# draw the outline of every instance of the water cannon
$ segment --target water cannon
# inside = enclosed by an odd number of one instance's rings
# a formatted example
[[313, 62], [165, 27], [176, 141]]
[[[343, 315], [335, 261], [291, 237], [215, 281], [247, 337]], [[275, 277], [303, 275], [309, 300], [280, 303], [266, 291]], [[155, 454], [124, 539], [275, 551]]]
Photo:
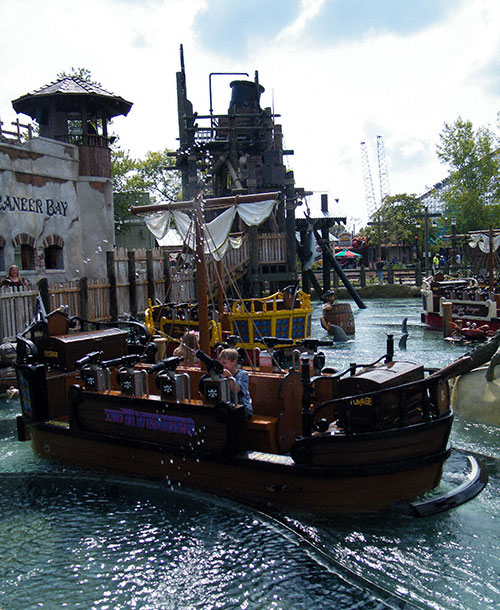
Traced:
[[289, 338], [281, 338], [270, 336], [262, 337], [262, 341], [268, 348], [273, 349], [278, 345], [293, 345], [293, 339]]
[[206, 401], [215, 404], [222, 402], [231, 402], [231, 390], [230, 381], [235, 379], [222, 376], [224, 368], [221, 362], [209, 356], [201, 350], [197, 350], [196, 357], [207, 367], [207, 373], [200, 378], [199, 389]]
[[318, 347], [329, 347], [333, 346], [333, 340], [323, 340], [308, 338], [298, 342], [297, 341], [297, 345], [304, 347], [307, 351], [312, 352], [316, 351]]
[[160, 390], [160, 394], [163, 399], [179, 402], [191, 398], [190, 383], [190, 376], [186, 373], [175, 373], [176, 369], [185, 359], [181, 356], [170, 356], [149, 367], [148, 374], [158, 373], [155, 380], [157, 388]]
[[388, 334], [387, 337], [386, 341], [387, 347], [387, 351], [385, 359], [385, 362], [388, 363], [392, 362], [394, 358], [394, 337], [392, 334]]
[[308, 370], [307, 375], [308, 378], [319, 375], [324, 367], [326, 362], [325, 354], [321, 351], [318, 351], [318, 347], [329, 347], [333, 345], [333, 340], [322, 340], [307, 338], [297, 343], [306, 350], [300, 355], [301, 369], [304, 377], [305, 368]]
[[142, 357], [138, 354], [131, 354], [100, 362], [103, 367], [121, 366], [133, 367]]
[[224, 368], [222, 364], [216, 359], [211, 357], [201, 350], [197, 350], [195, 354], [198, 359], [207, 367], [207, 370], [210, 375], [219, 375], [223, 373]]
[[86, 366], [90, 365], [94, 365], [101, 364], [104, 353], [103, 351], [94, 351], [89, 353], [85, 356], [76, 361], [75, 365], [79, 370]]
[[181, 356], [170, 356], [149, 367], [147, 372], [150, 374], [163, 371], [174, 371], [185, 359]]
[[280, 338], [272, 336], [262, 337], [262, 341], [265, 345], [266, 349], [258, 351], [258, 357], [259, 367], [261, 371], [268, 372], [276, 371], [280, 369], [280, 366], [276, 357], [280, 351], [278, 349], [275, 355], [274, 348], [278, 345], [293, 345], [293, 340], [288, 338]]
[[90, 391], [102, 391], [109, 390], [111, 386], [111, 378], [109, 368], [103, 364], [102, 359], [103, 355], [103, 351], [95, 351], [89, 353], [80, 359], [75, 363], [77, 368], [80, 370], [80, 377], [84, 383], [86, 389]]
[[120, 366], [117, 372], [116, 377], [117, 381], [121, 388], [122, 393], [127, 395], [140, 396], [149, 394], [148, 379], [145, 369], [139, 370], [135, 369], [135, 365], [141, 358], [141, 354], [131, 354], [103, 362], [103, 366]]
[[225, 337], [223, 342], [222, 345], [224, 348], [234, 348], [240, 339], [241, 338], [237, 335], [229, 335]]

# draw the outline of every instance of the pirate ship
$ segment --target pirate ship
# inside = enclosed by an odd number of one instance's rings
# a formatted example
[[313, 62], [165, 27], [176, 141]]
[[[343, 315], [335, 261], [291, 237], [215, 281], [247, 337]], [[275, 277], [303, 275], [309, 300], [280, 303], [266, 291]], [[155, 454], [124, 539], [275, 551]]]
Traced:
[[[202, 229], [207, 220], [203, 212], [220, 203], [237, 208], [239, 196], [251, 196], [259, 204], [270, 198], [272, 189], [261, 187], [262, 194], [247, 192], [258, 186], [256, 158], [247, 167], [246, 193], [221, 193], [213, 199], [205, 199], [201, 189], [183, 202], [163, 204], [156, 211], [185, 210], [194, 226], [192, 249], [196, 266], [200, 367], [183, 366], [182, 358], [171, 356], [153, 362], [149, 331], [135, 323], [131, 334], [116, 327], [74, 331], [64, 312], [56, 312], [34, 325], [24, 337], [19, 337], [17, 371], [23, 412], [18, 421], [19, 440], [30, 440], [37, 455], [66, 464], [158, 480], [160, 484], [177, 483], [267, 509], [310, 512], [328, 516], [340, 513], [379, 510], [402, 503], [419, 511], [423, 505], [415, 499], [438, 486], [450, 449], [448, 441], [454, 415], [449, 402], [448, 379], [478, 364], [469, 355], [438, 371], [428, 372], [421, 364], [394, 360], [393, 339], [389, 336], [386, 353], [372, 363], [352, 364], [342, 372], [326, 368], [321, 340], [302, 338], [294, 365], [289, 370], [257, 361], [248, 370], [253, 413], [249, 420], [231, 390], [231, 381], [222, 376], [220, 363], [210, 355], [210, 321], [205, 266], [205, 245], [212, 246]], [[283, 150], [263, 148], [259, 132], [273, 139], [272, 118], [250, 104], [247, 110], [213, 120], [211, 144], [220, 140], [245, 141], [256, 156], [270, 152], [273, 158], [282, 156]], [[178, 74], [181, 132], [181, 149], [176, 158], [183, 175], [184, 193], [190, 193], [197, 171], [190, 150], [196, 130], [193, 114], [184, 94], [184, 71]], [[485, 483], [485, 475], [474, 476], [453, 500], [433, 499], [423, 510], [430, 512], [459, 503], [477, 494]], [[233, 154], [213, 167], [214, 181], [233, 173], [238, 147], [231, 146]], [[283, 212], [288, 203], [293, 210], [297, 192], [289, 193], [289, 183], [277, 207]], [[261, 91], [257, 81], [244, 87], [254, 93]], [[134, 212], [153, 212], [143, 205]], [[254, 273], [249, 286], [259, 282]], [[290, 267], [282, 279], [290, 280]], [[248, 235], [257, 236], [251, 226]]]
[[[443, 467], [451, 449], [448, 443], [453, 419], [447, 380], [478, 365], [478, 356], [467, 355], [443, 369], [427, 374], [422, 365], [394, 359], [392, 336], [388, 338], [387, 353], [372, 364], [352, 364], [342, 372], [326, 368], [320, 340], [304, 339], [297, 367], [276, 372], [256, 365], [248, 371], [254, 414], [247, 421], [243, 406], [235, 401], [228, 378], [223, 376], [220, 362], [209, 355], [207, 301], [204, 297], [199, 304], [201, 350], [196, 353], [203, 367], [182, 367], [182, 357], [167, 357], [153, 364], [149, 363], [148, 333], [137, 334], [130, 354], [124, 330], [108, 329], [70, 334], [65, 326], [62, 335], [53, 335], [42, 325], [40, 337], [20, 338], [17, 369], [23, 413], [19, 420], [19, 438], [29, 439], [38, 455], [72, 465], [178, 483], [268, 509], [304, 511], [328, 516], [340, 513], [378, 510], [402, 503], [419, 510], [415, 499], [439, 485]], [[474, 478], [456, 497], [445, 504], [432, 501], [436, 511], [472, 497], [483, 488], [487, 477], [476, 468]], [[203, 277], [204, 256], [197, 256], [198, 277]], [[197, 251], [202, 252], [201, 232], [197, 232]], [[190, 202], [197, 218], [200, 200]], [[143, 349], [138, 348], [137, 336], [143, 339]]]

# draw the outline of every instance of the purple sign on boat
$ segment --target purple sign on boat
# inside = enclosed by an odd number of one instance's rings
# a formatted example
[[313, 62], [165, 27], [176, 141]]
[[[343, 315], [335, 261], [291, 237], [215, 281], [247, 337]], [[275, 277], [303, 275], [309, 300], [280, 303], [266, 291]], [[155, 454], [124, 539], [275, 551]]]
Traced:
[[195, 431], [195, 424], [193, 419], [174, 416], [157, 414], [148, 412], [137, 411], [130, 409], [120, 408], [122, 409], [104, 409], [105, 417], [105, 421], [135, 428], [190, 435], [194, 435]]

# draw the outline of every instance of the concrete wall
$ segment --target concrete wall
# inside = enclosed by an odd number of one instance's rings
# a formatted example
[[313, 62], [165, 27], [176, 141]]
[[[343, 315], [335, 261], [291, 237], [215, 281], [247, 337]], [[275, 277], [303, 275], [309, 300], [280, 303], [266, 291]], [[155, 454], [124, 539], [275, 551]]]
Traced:
[[[5, 267], [20, 263], [16, 256], [16, 236], [27, 235], [33, 244], [36, 252], [34, 271], [23, 270], [22, 275], [34, 283], [43, 276], [51, 282], [71, 280], [84, 276], [90, 278], [106, 278], [106, 251], [114, 248], [114, 229], [112, 184], [109, 178], [78, 176], [79, 155], [77, 146], [61, 143], [54, 140], [40, 137], [23, 143], [0, 142], [0, 242], [3, 246]], [[57, 236], [63, 243], [63, 253], [64, 269], [45, 269], [44, 245], [52, 236]]]

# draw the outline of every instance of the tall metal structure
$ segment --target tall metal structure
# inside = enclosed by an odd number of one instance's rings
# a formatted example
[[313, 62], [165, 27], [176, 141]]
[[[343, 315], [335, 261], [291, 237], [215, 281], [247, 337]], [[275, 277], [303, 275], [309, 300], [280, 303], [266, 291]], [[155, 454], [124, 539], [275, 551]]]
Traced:
[[377, 207], [374, 190], [367, 149], [366, 142], [362, 141], [361, 143], [362, 165], [364, 183], [365, 193], [365, 197], [367, 208], [368, 216], [371, 217], [375, 214]]
[[368, 216], [373, 217], [384, 201], [389, 194], [389, 184], [383, 137], [379, 135], [377, 138], [377, 155], [380, 191], [380, 202], [376, 201], [368, 154], [366, 142], [361, 142], [362, 166], [365, 192], [365, 196], [367, 207]]
[[379, 175], [380, 191], [380, 203], [382, 204], [384, 200], [389, 194], [389, 185], [388, 174], [385, 155], [385, 149], [384, 145], [383, 136], [379, 135], [377, 137], [377, 154]]

